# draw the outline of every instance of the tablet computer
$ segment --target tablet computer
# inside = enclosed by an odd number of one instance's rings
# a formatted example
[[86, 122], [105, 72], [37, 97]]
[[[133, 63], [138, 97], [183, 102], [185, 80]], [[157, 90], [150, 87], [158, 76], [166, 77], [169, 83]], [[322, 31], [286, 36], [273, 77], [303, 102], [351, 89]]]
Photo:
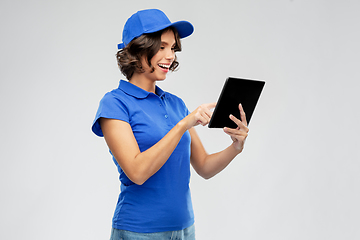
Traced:
[[229, 77], [225, 82], [216, 106], [213, 113], [208, 126], [210, 128], [224, 128], [222, 127], [236, 128], [237, 126], [229, 117], [230, 114], [234, 115], [236, 118], [241, 119], [240, 117], [239, 104], [241, 103], [245, 113], [247, 122], [249, 124], [262, 91], [265, 84], [264, 81], [245, 79]]

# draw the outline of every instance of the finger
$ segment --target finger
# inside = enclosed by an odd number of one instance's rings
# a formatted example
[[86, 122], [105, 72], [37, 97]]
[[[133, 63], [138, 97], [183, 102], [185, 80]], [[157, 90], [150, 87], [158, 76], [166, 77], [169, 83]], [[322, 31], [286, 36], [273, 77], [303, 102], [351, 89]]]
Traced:
[[210, 119], [212, 116], [213, 112], [208, 109], [210, 108], [204, 108], [204, 112]]
[[205, 105], [208, 109], [212, 109], [216, 107], [217, 102], [215, 102], [206, 104]]
[[229, 132], [224, 130], [225, 133], [230, 136], [233, 140], [233, 142], [236, 138], [237, 141], [245, 141], [248, 135], [248, 134], [243, 132], [243, 134], [233, 134]]
[[235, 122], [237, 124], [238, 128], [235, 129], [237, 130], [242, 129], [243, 131], [248, 132], [249, 130], [245, 124], [234, 116], [232, 115], [229, 116], [231, 120]]
[[[207, 115], [210, 119], [213, 113], [213, 112], [209, 110], [213, 108], [216, 106], [216, 102], [214, 103], [204, 104], [200, 106], [199, 110], [205, 112], [206, 116]], [[204, 116], [203, 113], [202, 115]]]
[[239, 107], [241, 120], [246, 127], [247, 125], [246, 115], [244, 111], [241, 103], [240, 102]]
[[211, 117], [211, 112], [205, 112], [207, 111], [203, 112], [200, 112], [201, 115], [205, 121], [209, 122]]
[[240, 120], [231, 114], [230, 113], [229, 117], [236, 125], [240, 127], [242, 125], [244, 125]]
[[236, 136], [246, 136], [249, 134], [246, 131], [234, 129], [226, 127], [225, 126], [224, 130], [226, 133], [235, 137]]
[[196, 115], [197, 120], [198, 118], [197, 122], [201, 124], [203, 126], [207, 125], [209, 121], [209, 117], [205, 116], [202, 115], [201, 112], [198, 112]]

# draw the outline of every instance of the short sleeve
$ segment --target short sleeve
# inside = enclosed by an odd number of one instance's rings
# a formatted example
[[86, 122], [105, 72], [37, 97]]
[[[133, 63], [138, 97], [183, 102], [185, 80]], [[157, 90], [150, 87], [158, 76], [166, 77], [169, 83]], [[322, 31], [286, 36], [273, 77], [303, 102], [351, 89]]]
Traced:
[[185, 116], [189, 115], [191, 113], [188, 109], [186, 105], [182, 99], [180, 98], [178, 98], [181, 102], [185, 110]]
[[128, 109], [124, 103], [118, 98], [117, 98], [110, 92], [109, 91], [101, 100], [92, 126], [92, 130], [98, 137], [103, 137], [103, 134], [99, 121], [100, 118], [106, 118], [122, 120], [122, 121], [129, 122], [129, 114]]
[[185, 109], [185, 116], [189, 115], [191, 113], [188, 109], [184, 103]]

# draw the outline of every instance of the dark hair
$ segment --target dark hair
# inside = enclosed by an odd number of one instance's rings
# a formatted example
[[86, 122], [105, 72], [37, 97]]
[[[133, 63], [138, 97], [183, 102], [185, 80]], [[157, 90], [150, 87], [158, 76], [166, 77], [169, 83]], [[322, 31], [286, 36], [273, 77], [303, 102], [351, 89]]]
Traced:
[[[177, 31], [174, 27], [170, 27], [163, 30], [153, 33], [148, 34], [144, 34], [137, 38], [133, 40], [124, 48], [118, 51], [116, 55], [118, 65], [121, 71], [126, 77], [129, 81], [135, 72], [141, 73], [144, 72], [141, 62], [141, 57], [145, 56], [146, 61], [149, 66], [152, 70], [152, 73], [155, 69], [151, 64], [151, 60], [154, 55], [160, 50], [161, 44], [161, 35], [165, 32], [170, 31], [174, 31], [175, 41], [175, 46], [174, 48], [175, 52], [181, 51], [181, 44], [179, 35]], [[179, 63], [175, 54], [175, 58], [169, 70], [174, 71], [178, 67]]]

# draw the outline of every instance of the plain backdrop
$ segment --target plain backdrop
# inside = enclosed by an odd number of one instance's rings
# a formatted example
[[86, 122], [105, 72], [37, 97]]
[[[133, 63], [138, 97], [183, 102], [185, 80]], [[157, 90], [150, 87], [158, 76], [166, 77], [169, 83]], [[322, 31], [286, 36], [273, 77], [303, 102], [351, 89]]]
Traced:
[[[225, 170], [210, 180], [203, 180], [192, 170], [191, 186], [196, 222], [197, 239], [295, 240], [300, 239], [360, 239], [360, 176], [359, 132], [360, 46], [360, 2], [355, 0], [261, 0], [207, 1], [187, 0], [177, 1], [139, 0], [135, 1], [53, 0], [0, 0], [0, 108], [1, 112], [0, 155], [0, 239], [8, 240], [13, 239], [55, 240], [60, 239], [110, 239], [111, 220], [119, 192], [118, 174], [104, 140], [91, 133], [91, 125], [100, 100], [105, 93], [117, 87], [122, 76], [117, 67], [115, 56], [125, 20], [138, 10], [149, 8], [161, 8], [172, 21], [189, 20], [195, 27], [195, 34], [183, 40], [183, 51], [178, 54], [180, 69], [158, 85], [162, 88], [183, 98], [191, 111], [201, 104], [216, 101], [226, 78], [230, 76], [264, 80], [266, 85], [253, 116], [245, 149]], [[197, 130], [208, 152], [217, 152], [231, 144], [230, 138], [220, 130], [197, 126]]]

